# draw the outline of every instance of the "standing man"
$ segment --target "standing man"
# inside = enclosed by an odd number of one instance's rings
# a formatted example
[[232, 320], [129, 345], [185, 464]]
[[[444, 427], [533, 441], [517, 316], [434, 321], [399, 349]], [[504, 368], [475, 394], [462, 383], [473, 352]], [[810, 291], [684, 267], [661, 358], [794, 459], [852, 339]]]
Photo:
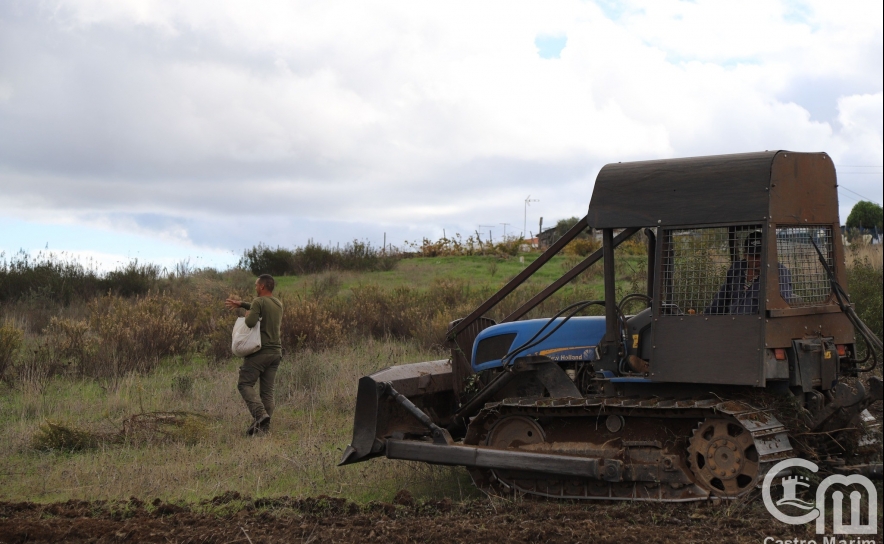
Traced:
[[[253, 422], [246, 431], [249, 436], [266, 433], [269, 429], [271, 417], [274, 410], [274, 381], [282, 355], [280, 332], [283, 309], [281, 301], [274, 297], [275, 279], [268, 274], [263, 274], [256, 279], [255, 288], [257, 296], [251, 303], [243, 302], [228, 297], [224, 305], [229, 309], [242, 308], [249, 310], [244, 323], [251, 328], [260, 324], [261, 350], [245, 357], [239, 375], [238, 388], [253, 418]], [[255, 386], [260, 381], [260, 394], [256, 393]]]

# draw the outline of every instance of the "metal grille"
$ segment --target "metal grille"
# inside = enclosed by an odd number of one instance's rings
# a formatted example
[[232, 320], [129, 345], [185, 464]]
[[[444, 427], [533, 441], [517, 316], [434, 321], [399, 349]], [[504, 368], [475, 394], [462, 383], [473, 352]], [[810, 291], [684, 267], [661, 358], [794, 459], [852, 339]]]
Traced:
[[[671, 230], [664, 231], [662, 261], [663, 265], [661, 315], [683, 315], [700, 314], [708, 311], [716, 295], [728, 281], [728, 273], [734, 261], [741, 258], [747, 238], [751, 232], [760, 240], [761, 225]], [[757, 313], [757, 308], [752, 312], [743, 311], [740, 313]], [[727, 313], [725, 310], [708, 313]]]
[[780, 227], [776, 228], [777, 251], [780, 268], [780, 290], [790, 306], [797, 307], [817, 305], [825, 302], [831, 291], [828, 277], [814, 245], [821, 251], [829, 266], [833, 268], [833, 253], [832, 230], [831, 226], [802, 226], [800, 227]]

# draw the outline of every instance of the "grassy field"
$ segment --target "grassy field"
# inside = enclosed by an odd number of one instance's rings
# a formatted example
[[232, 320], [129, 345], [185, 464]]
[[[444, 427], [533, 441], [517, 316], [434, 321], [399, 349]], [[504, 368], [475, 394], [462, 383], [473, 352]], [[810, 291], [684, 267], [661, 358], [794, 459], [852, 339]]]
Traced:
[[[390, 500], [399, 489], [407, 489], [417, 497], [461, 499], [479, 496], [465, 471], [378, 459], [340, 469], [335, 466], [350, 439], [357, 379], [386, 366], [448, 357], [439, 342], [449, 320], [461, 317], [537, 257], [530, 254], [521, 259], [476, 256], [402, 259], [393, 270], [361, 273], [335, 272], [279, 278], [278, 292], [286, 301], [284, 340], [288, 349], [277, 380], [277, 407], [271, 435], [255, 439], [244, 436], [249, 417], [235, 386], [239, 361], [228, 356], [229, 332], [234, 314], [222, 309], [223, 298], [233, 293], [248, 298], [254, 277], [243, 273], [191, 275], [160, 284], [164, 292], [129, 298], [118, 296], [56, 304], [35, 294], [0, 307], [0, 500], [51, 502], [73, 499], [154, 499], [194, 502], [232, 491], [253, 497], [330, 495], [356, 501]], [[856, 309], [881, 334], [881, 251], [868, 253], [848, 253]], [[527, 285], [503, 303], [492, 317], [504, 315], [581, 260], [574, 256], [559, 256], [545, 266]], [[575, 300], [601, 298], [601, 263], [597, 264], [537, 312], [547, 314]], [[643, 289], [642, 255], [630, 255], [617, 266], [621, 290]], [[169, 323], [175, 325], [177, 344], [158, 344]]]
[[[168, 501], [198, 501], [233, 490], [253, 497], [327, 495], [359, 501], [388, 500], [400, 489], [409, 489], [421, 496], [458, 498], [475, 494], [464, 471], [382, 460], [340, 468], [335, 467], [351, 436], [356, 381], [363, 375], [390, 365], [445, 357], [407, 342], [367, 340], [321, 352], [303, 351], [284, 358], [277, 380], [278, 405], [270, 436], [252, 439], [243, 433], [250, 421], [236, 387], [239, 360], [230, 359], [215, 365], [203, 359], [168, 358], [148, 375], [129, 374], [113, 382], [56, 378], [43, 390], [4, 387], [0, 395], [0, 500], [61, 501], [72, 499], [125, 499], [131, 496]], [[79, 451], [36, 450], [36, 441], [45, 435], [47, 421], [99, 437], [95, 443]], [[182, 428], [148, 428], [140, 435], [115, 439], [131, 415], [157, 412], [177, 412], [186, 423]]]
[[[533, 262], [540, 254], [530, 253], [518, 257], [505, 259], [494, 256], [417, 257], [401, 260], [394, 270], [362, 273], [343, 271], [303, 276], [287, 276], [278, 278], [278, 284], [283, 291], [295, 294], [307, 295], [323, 289], [323, 282], [328, 282], [329, 275], [335, 277], [338, 289], [345, 294], [350, 293], [355, 286], [372, 284], [386, 290], [402, 287], [425, 289], [440, 281], [468, 283], [473, 289], [492, 291], [498, 289]], [[521, 287], [525, 290], [541, 289], [554, 281], [583, 259], [577, 256], [559, 255], [544, 265]], [[600, 260], [582, 277], [562, 290], [573, 293], [574, 284], [603, 292], [602, 264]], [[629, 254], [620, 266], [628, 274], [640, 270], [647, 261], [641, 257]], [[629, 285], [625, 279], [622, 283], [625, 289]]]

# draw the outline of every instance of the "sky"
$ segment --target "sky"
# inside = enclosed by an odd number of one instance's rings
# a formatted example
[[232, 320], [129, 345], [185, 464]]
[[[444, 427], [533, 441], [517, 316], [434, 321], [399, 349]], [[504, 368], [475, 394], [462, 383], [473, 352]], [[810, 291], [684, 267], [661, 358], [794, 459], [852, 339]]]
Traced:
[[88, 259], [107, 269], [135, 259], [171, 266], [186, 259], [194, 266], [230, 267], [253, 245], [343, 244], [355, 239], [378, 245], [482, 231], [483, 236], [537, 232], [538, 224], [585, 214], [598, 170], [606, 163], [778, 149], [829, 152], [837, 166], [842, 223], [858, 199], [881, 203], [884, 158], [882, 80], [882, 1], [706, 1], [647, 0], [443, 2], [152, 0], [4, 0], [0, 5], [0, 252], [51, 252]]

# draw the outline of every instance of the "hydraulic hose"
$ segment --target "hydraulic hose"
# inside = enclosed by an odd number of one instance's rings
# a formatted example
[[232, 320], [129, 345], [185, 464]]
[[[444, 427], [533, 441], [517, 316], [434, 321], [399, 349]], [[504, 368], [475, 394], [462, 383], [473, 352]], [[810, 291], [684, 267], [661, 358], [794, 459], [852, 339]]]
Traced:
[[[560, 311], [546, 322], [531, 338], [521, 345], [512, 350], [502, 357], [502, 362], [505, 367], [509, 366], [511, 361], [516, 355], [541, 343], [547, 339], [567, 322], [572, 317], [585, 308], [592, 305], [603, 305], [605, 301], [584, 301], [572, 304]], [[569, 311], [572, 312], [542, 337], [538, 338], [550, 324]]]
[[[855, 368], [859, 372], [868, 372], [874, 369], [878, 365], [878, 352], [884, 352], [884, 346], [881, 341], [858, 316], [850, 304], [848, 295], [836, 280], [832, 270], [815, 241], [810, 239], [818, 255], [819, 260], [827, 273], [831, 286], [839, 306], [854, 326], [860, 333], [864, 340], [867, 348], [867, 352], [871, 354], [872, 362], [870, 366]], [[863, 362], [869, 358], [867, 357]]]

